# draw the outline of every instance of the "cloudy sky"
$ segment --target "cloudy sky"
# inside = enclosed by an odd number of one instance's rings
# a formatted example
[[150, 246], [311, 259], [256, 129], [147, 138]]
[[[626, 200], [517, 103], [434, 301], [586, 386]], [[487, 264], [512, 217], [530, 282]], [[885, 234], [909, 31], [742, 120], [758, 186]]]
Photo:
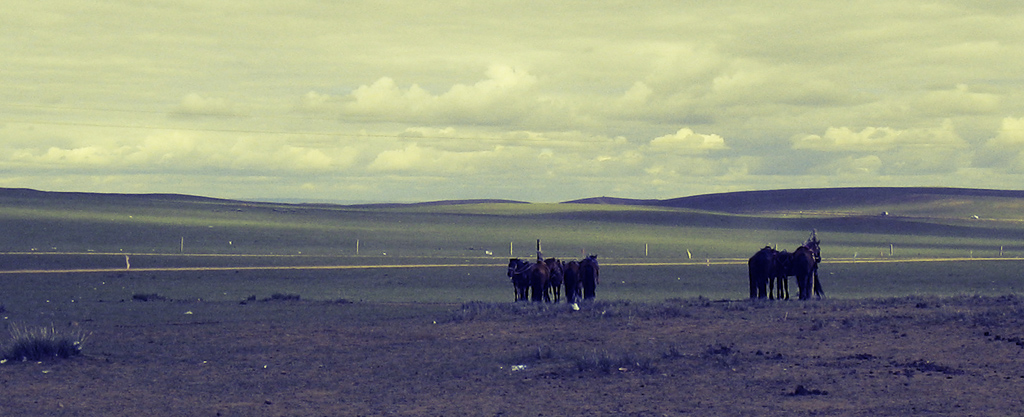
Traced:
[[218, 1], [196, 0], [16, 1], [6, 4], [0, 23], [0, 186], [62, 191], [193, 194], [225, 198], [373, 202], [490, 198], [553, 202], [588, 197], [666, 198], [739, 190], [852, 186], [948, 186], [1011, 189], [1024, 188], [1024, 3], [1017, 1], [644, 1]]

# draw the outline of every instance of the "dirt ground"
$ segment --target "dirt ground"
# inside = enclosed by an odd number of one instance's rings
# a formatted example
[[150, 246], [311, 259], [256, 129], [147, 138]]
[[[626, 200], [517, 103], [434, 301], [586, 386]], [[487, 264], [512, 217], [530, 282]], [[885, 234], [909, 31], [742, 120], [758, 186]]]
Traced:
[[563, 305], [469, 303], [464, 305], [350, 303], [302, 301], [229, 302], [136, 301], [96, 302], [52, 315], [57, 324], [89, 332], [82, 355], [71, 359], [0, 364], [0, 416], [333, 416], [384, 415], [556, 416], [577, 415], [645, 416], [718, 415], [1024, 415], [1024, 297], [966, 297], [812, 301], [804, 302], [673, 300], [658, 304], [597, 301], [575, 312]]

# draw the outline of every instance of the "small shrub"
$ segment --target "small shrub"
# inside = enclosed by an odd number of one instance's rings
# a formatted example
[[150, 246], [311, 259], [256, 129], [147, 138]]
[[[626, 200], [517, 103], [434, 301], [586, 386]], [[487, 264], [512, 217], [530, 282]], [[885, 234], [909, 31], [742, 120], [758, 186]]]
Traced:
[[153, 301], [167, 301], [167, 298], [156, 293], [147, 294], [143, 293], [137, 293], [132, 295], [132, 301], [140, 301], [144, 302]]
[[14, 326], [10, 330], [11, 340], [2, 345], [0, 363], [11, 361], [40, 361], [45, 359], [66, 358], [79, 355], [87, 335], [79, 330], [58, 330], [51, 325], [50, 327], [39, 327], [35, 328]]
[[672, 359], [683, 358], [689, 356], [678, 346], [673, 345], [669, 347], [667, 351], [662, 354], [662, 359]]
[[274, 293], [270, 297], [260, 300], [264, 302], [273, 301], [298, 301], [302, 298], [299, 295], [295, 294]]
[[654, 363], [654, 359], [648, 356], [632, 353], [632, 352], [614, 355], [604, 351], [600, 352], [595, 351], [593, 354], [578, 357], [575, 362], [578, 370], [582, 372], [593, 371], [597, 371], [608, 374], [615, 372], [643, 372], [652, 373], [658, 371]]
[[733, 345], [715, 344], [712, 345], [708, 345], [701, 356], [714, 362], [723, 367], [733, 367], [737, 364], [739, 359], [736, 351]]

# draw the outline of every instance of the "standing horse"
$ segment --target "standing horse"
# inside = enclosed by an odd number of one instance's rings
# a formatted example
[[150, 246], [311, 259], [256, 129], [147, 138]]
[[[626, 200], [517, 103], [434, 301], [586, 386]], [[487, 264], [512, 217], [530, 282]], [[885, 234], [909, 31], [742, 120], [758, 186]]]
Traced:
[[508, 273], [514, 288], [514, 301], [526, 300], [527, 298], [530, 286], [530, 273], [533, 267], [530, 263], [517, 258], [511, 258], [508, 267]]
[[563, 283], [564, 273], [563, 263], [555, 258], [549, 258], [544, 260], [544, 263], [548, 266], [550, 273], [548, 284], [551, 290], [553, 302], [557, 303], [560, 299], [560, 290]]
[[748, 262], [749, 295], [751, 299], [758, 298], [768, 298], [770, 291], [770, 281], [775, 272], [774, 267], [774, 262], [777, 252], [769, 246], [765, 246], [751, 257]]
[[773, 259], [772, 272], [769, 278], [769, 283], [768, 288], [769, 294], [769, 299], [773, 299], [773, 286], [774, 288], [774, 298], [781, 300], [789, 300], [790, 297], [788, 285], [788, 276], [795, 275], [791, 272], [790, 261], [791, 255], [788, 251], [784, 250], [776, 253]]
[[581, 261], [580, 262], [580, 279], [582, 280], [583, 292], [583, 299], [586, 300], [592, 299], [596, 297], [596, 287], [599, 283], [599, 266], [597, 260], [597, 255], [591, 255]]
[[816, 237], [816, 232], [812, 232], [811, 236], [803, 245], [796, 249], [790, 257], [789, 269], [796, 277], [799, 290], [799, 300], [805, 300], [810, 299], [812, 291], [819, 299], [824, 296], [824, 292], [819, 280], [817, 272], [818, 266], [821, 260], [820, 251], [820, 242]]
[[542, 301], [551, 302], [550, 296], [547, 290], [549, 286], [550, 274], [550, 270], [545, 262], [539, 262], [532, 265], [529, 272], [530, 282], [530, 286], [532, 290], [531, 301], [538, 302]]
[[580, 273], [580, 265], [578, 261], [573, 260], [567, 263], [566, 263], [563, 269], [563, 277], [565, 292], [566, 302], [570, 304], [578, 303], [582, 298], [583, 284]]

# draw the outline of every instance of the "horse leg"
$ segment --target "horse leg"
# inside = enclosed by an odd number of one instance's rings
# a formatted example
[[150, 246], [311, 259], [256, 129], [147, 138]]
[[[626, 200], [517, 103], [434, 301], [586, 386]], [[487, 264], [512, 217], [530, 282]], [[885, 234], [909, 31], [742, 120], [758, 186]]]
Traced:
[[799, 278], [798, 276], [799, 289], [799, 293], [800, 300], [806, 300], [810, 299], [811, 294], [813, 290], [813, 275], [810, 273], [803, 274], [803, 272]]
[[756, 274], [753, 270], [748, 273], [749, 285], [749, 293], [751, 300], [757, 297], [757, 280]]
[[821, 285], [818, 277], [817, 268], [815, 268], [813, 275], [813, 284], [814, 294], [820, 299], [825, 295], [823, 289]]

